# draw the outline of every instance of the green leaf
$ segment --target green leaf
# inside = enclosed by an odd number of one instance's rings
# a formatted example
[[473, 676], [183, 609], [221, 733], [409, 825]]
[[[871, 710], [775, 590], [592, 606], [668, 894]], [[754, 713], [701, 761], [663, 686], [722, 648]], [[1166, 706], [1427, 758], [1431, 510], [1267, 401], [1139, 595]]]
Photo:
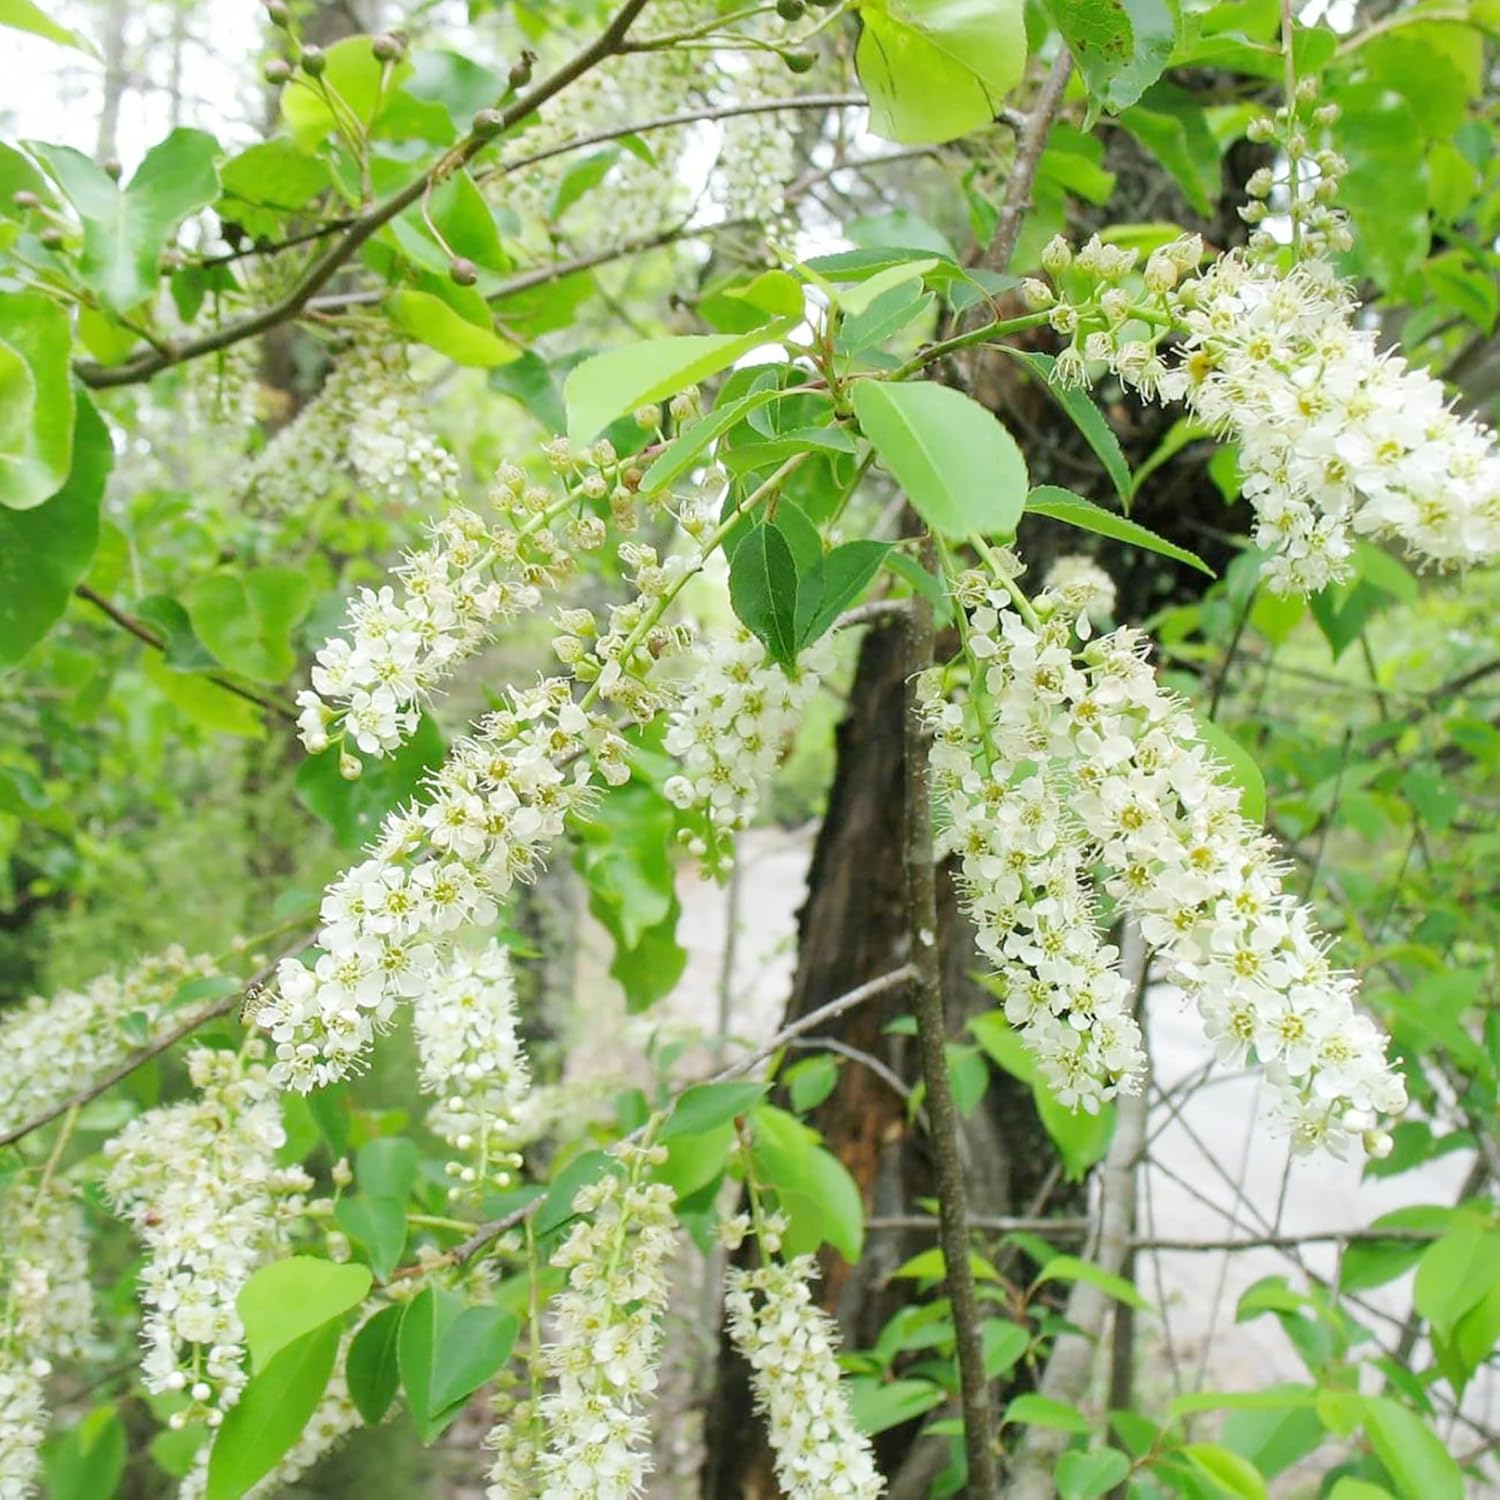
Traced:
[[[1299, 1404], [1278, 1409], [1234, 1411], [1227, 1419], [1221, 1431], [1222, 1443], [1249, 1461], [1267, 1478], [1274, 1477], [1313, 1454], [1327, 1436], [1312, 1404], [1307, 1386], [1287, 1386], [1287, 1391]], [[1275, 1394], [1273, 1389], [1262, 1394]]]
[[1185, 1445], [1179, 1452], [1194, 1468], [1204, 1474], [1223, 1491], [1246, 1500], [1266, 1500], [1267, 1493], [1265, 1481], [1255, 1467], [1241, 1456], [1218, 1444], [1200, 1443]]
[[37, 644], [66, 609], [74, 587], [86, 573], [98, 542], [100, 506], [114, 454], [107, 429], [86, 397], [79, 396], [70, 470], [63, 486], [45, 505], [23, 511], [0, 508], [0, 668], [15, 665]]
[[209, 1459], [206, 1500], [237, 1500], [273, 1469], [300, 1436], [321, 1399], [333, 1369], [341, 1334], [339, 1323], [332, 1321], [313, 1327], [282, 1349], [272, 1361], [254, 1374], [216, 1434]]
[[398, 1362], [402, 1385], [419, 1437], [424, 1445], [431, 1443], [441, 1430], [433, 1421], [432, 1397], [438, 1377], [438, 1351], [444, 1335], [465, 1309], [456, 1294], [429, 1285], [406, 1305], [398, 1334]]
[[95, 1408], [47, 1445], [44, 1455], [48, 1500], [110, 1500], [123, 1477], [127, 1455], [126, 1432], [112, 1403]]
[[30, 144], [28, 148], [45, 165], [78, 214], [83, 226], [83, 243], [77, 271], [86, 286], [97, 293], [107, 311], [122, 315], [148, 298], [156, 290], [159, 257], [182, 220], [219, 197], [219, 185], [214, 163], [219, 147], [213, 137], [199, 130], [177, 128], [149, 151], [127, 186], [122, 188], [84, 154], [63, 145]]
[[1418, 1266], [1413, 1289], [1413, 1307], [1432, 1324], [1434, 1332], [1447, 1339], [1460, 1319], [1500, 1282], [1500, 1232], [1488, 1230], [1476, 1222], [1461, 1221], [1423, 1252]]
[[836, 1086], [840, 1075], [840, 1062], [835, 1056], [817, 1055], [800, 1061], [784, 1071], [780, 1080], [787, 1088], [793, 1109], [800, 1114], [806, 1114], [826, 1100]]
[[297, 800], [331, 827], [342, 850], [360, 849], [376, 834], [386, 814], [414, 796], [426, 773], [443, 763], [445, 744], [434, 720], [424, 713], [416, 731], [395, 753], [366, 763], [361, 777], [349, 782], [339, 773], [339, 752], [336, 747], [304, 759], [297, 769], [294, 782]]
[[716, 407], [712, 413], [697, 420], [665, 447], [646, 471], [639, 488], [641, 496], [654, 495], [668, 488], [697, 465], [708, 447], [751, 412], [792, 393], [773, 386], [752, 392], [738, 399]]
[[799, 588], [796, 625], [797, 648], [799, 652], [823, 636], [833, 625], [843, 611], [856, 600], [876, 574], [890, 552], [892, 543], [862, 539], [843, 544], [821, 557]]
[[1059, 385], [1053, 378], [1055, 360], [1049, 355], [1024, 351], [1008, 345], [1000, 345], [1006, 352], [1022, 364], [1038, 379], [1050, 397], [1072, 421], [1101, 462], [1120, 497], [1123, 508], [1128, 512], [1134, 491], [1130, 470], [1116, 435], [1087, 392], [1076, 387]]
[[355, 1179], [361, 1191], [376, 1196], [392, 1198], [405, 1203], [420, 1174], [420, 1154], [413, 1141], [401, 1136], [383, 1136], [367, 1142], [359, 1148], [355, 1161]]
[[846, 1386], [851, 1414], [856, 1428], [867, 1435], [872, 1436], [919, 1417], [942, 1403], [946, 1397], [943, 1388], [931, 1381], [920, 1379], [902, 1379], [887, 1381], [862, 1378], [849, 1381]]
[[176, 598], [163, 594], [147, 596], [134, 602], [131, 613], [153, 628], [164, 643], [162, 662], [176, 672], [199, 672], [214, 669], [215, 661], [194, 633], [186, 610]]
[[1328, 1495], [1328, 1500], [1392, 1500], [1391, 1492], [1380, 1485], [1342, 1475], [1335, 1483]]
[[540, 1236], [549, 1233], [575, 1217], [573, 1201], [581, 1188], [597, 1180], [607, 1171], [618, 1175], [620, 1169], [618, 1161], [601, 1151], [591, 1150], [582, 1153], [566, 1164], [553, 1179], [548, 1188], [546, 1197], [534, 1220], [536, 1233]]
[[1134, 103], [1161, 74], [1176, 42], [1176, 21], [1165, 0], [1047, 0], [1046, 11], [1065, 40], [1088, 89], [1091, 119], [1102, 110], [1117, 114]]
[[1027, 497], [1026, 512], [1044, 516], [1181, 562], [1211, 577], [1216, 576], [1210, 566], [1198, 555], [1171, 542], [1129, 518], [1115, 514], [1068, 490], [1057, 486], [1047, 485], [1034, 488]]
[[1092, 1433], [1092, 1424], [1078, 1409], [1055, 1399], [1034, 1393], [1025, 1393], [1012, 1399], [1006, 1408], [1002, 1420], [1002, 1426], [1011, 1424], [1036, 1426], [1080, 1434]]
[[492, 368], [487, 378], [490, 389], [511, 397], [523, 405], [548, 432], [558, 432], [566, 425], [566, 416], [561, 397], [547, 363], [534, 352], [527, 350], [505, 365]]
[[264, 739], [266, 734], [262, 711], [249, 701], [202, 677], [179, 672], [171, 668], [154, 652], [147, 651], [142, 658], [142, 670], [147, 679], [171, 705], [193, 723], [209, 731], [227, 733], [251, 739]]
[[1220, 150], [1203, 109], [1187, 91], [1168, 83], [1158, 83], [1144, 93], [1138, 104], [1120, 114], [1120, 124], [1156, 157], [1181, 187], [1190, 206], [1197, 213], [1208, 217], [1221, 192]]
[[35, 293], [0, 293], [0, 508], [25, 509], [39, 506], [60, 489], [68, 475], [73, 452], [76, 407], [68, 360], [71, 337], [67, 314], [48, 298]]
[[324, 161], [299, 149], [291, 141], [276, 139], [257, 143], [225, 162], [219, 172], [224, 196], [217, 207], [221, 217], [239, 223], [250, 234], [275, 235], [288, 215], [301, 211], [333, 185], [330, 170]]
[[1129, 1461], [1124, 1453], [1112, 1448], [1099, 1448], [1085, 1451], [1077, 1450], [1064, 1453], [1058, 1461], [1056, 1472], [1059, 1500], [1092, 1500], [1107, 1493], [1125, 1480], [1130, 1470]]
[[260, 1267], [242, 1287], [236, 1299], [236, 1309], [244, 1326], [253, 1372], [262, 1373], [278, 1353], [306, 1333], [342, 1315], [366, 1296], [372, 1283], [368, 1267], [352, 1263], [341, 1264], [309, 1256], [295, 1256]]
[[790, 324], [784, 320], [742, 334], [692, 335], [644, 340], [596, 355], [575, 366], [563, 384], [568, 415], [568, 436], [575, 442], [587, 442], [611, 422], [645, 405], [663, 400], [724, 369], [746, 353], [777, 340]]
[[400, 1262], [407, 1239], [407, 1222], [404, 1202], [401, 1198], [360, 1193], [340, 1200], [335, 1211], [335, 1221], [354, 1240], [365, 1247], [369, 1255], [371, 1268], [379, 1282], [387, 1282]]
[[975, 534], [1011, 537], [1024, 506], [1028, 485], [1025, 461], [1010, 434], [987, 408], [956, 390], [930, 382], [893, 384], [863, 379], [854, 383], [852, 399], [862, 430], [926, 524], [944, 536], [960, 538]]
[[837, 293], [837, 302], [846, 314], [857, 316], [868, 311], [873, 303], [885, 293], [920, 279], [940, 264], [937, 257], [925, 257], [893, 265]]
[[755, 527], [735, 549], [730, 566], [729, 587], [731, 603], [738, 618], [762, 641], [772, 658], [787, 668], [795, 664], [798, 641], [797, 622], [799, 590], [799, 568], [783, 529], [775, 524], [762, 524]]
[[304, 569], [269, 564], [241, 572], [223, 566], [193, 583], [181, 598], [198, 637], [223, 665], [254, 680], [270, 683], [281, 682], [296, 669], [296, 655], [290, 640], [293, 629], [305, 617], [312, 602], [312, 580]]
[[489, 368], [506, 364], [520, 357], [522, 349], [494, 332], [492, 327], [484, 327], [467, 319], [441, 298], [428, 292], [405, 288], [395, 292], [388, 301], [387, 310], [392, 322], [418, 340], [463, 366]]
[[1089, 1169], [1104, 1157], [1113, 1137], [1116, 1117], [1113, 1103], [1104, 1103], [1095, 1114], [1062, 1105], [1044, 1079], [1037, 1077], [1032, 1080], [1033, 1095], [1039, 1118], [1063, 1160], [1067, 1181], [1082, 1181]]
[[509, 1359], [519, 1328], [518, 1320], [490, 1304], [465, 1308], [445, 1330], [438, 1346], [435, 1376], [428, 1397], [430, 1417], [435, 1418], [450, 1414], [454, 1416], [466, 1398], [493, 1376]]
[[400, 1305], [389, 1305], [376, 1312], [359, 1330], [352, 1341], [346, 1359], [345, 1373], [350, 1396], [366, 1425], [373, 1426], [380, 1422], [396, 1396], [400, 1380], [397, 1350], [398, 1335], [404, 1307]]
[[1020, 1360], [1030, 1345], [1031, 1337], [1028, 1329], [1016, 1323], [996, 1318], [988, 1318], [981, 1324], [981, 1341], [984, 1370], [987, 1378], [994, 1380], [1008, 1373]]
[[907, 144], [940, 143], [987, 126], [999, 115], [1005, 97], [1024, 75], [1028, 47], [1020, 0], [862, 0], [859, 9], [862, 28], [856, 52], [856, 68], [870, 100], [870, 130], [891, 140]]
[[1266, 790], [1263, 776], [1253, 756], [1218, 723], [1198, 713], [1195, 717], [1199, 736], [1220, 766], [1219, 779], [1241, 789], [1240, 811], [1245, 818], [1256, 824], [1263, 823], [1266, 812]]
[[53, 21], [31, 0], [0, 0], [0, 26], [29, 33], [61, 45], [86, 52], [90, 50], [78, 35]]
[[1395, 288], [1426, 259], [1430, 244], [1424, 138], [1412, 111], [1400, 95], [1372, 81], [1339, 89], [1335, 97], [1343, 112], [1337, 147], [1347, 158], [1350, 170], [1340, 181], [1339, 200], [1352, 216], [1356, 244], [1347, 259], [1355, 270], [1386, 288]]
[[775, 269], [760, 273], [746, 284], [721, 286], [700, 299], [697, 310], [700, 316], [712, 327], [723, 333], [743, 333], [762, 326], [774, 319], [801, 320], [805, 308], [803, 286], [786, 271]]
[[667, 1141], [679, 1136], [706, 1131], [746, 1113], [764, 1097], [769, 1086], [765, 1081], [743, 1080], [699, 1085], [689, 1089], [682, 1095], [659, 1133], [659, 1140]]
[[[397, 86], [412, 74], [412, 63], [406, 56], [390, 67], [374, 56], [371, 36], [359, 35], [342, 38], [324, 50], [325, 70], [320, 84], [337, 93], [350, 116], [367, 129], [376, 122], [397, 93]], [[300, 73], [280, 91], [280, 111], [297, 146], [309, 152], [336, 129], [336, 116], [326, 100], [324, 88], [311, 85]]]
[[1460, 1468], [1444, 1444], [1416, 1414], [1387, 1397], [1373, 1397], [1363, 1400], [1364, 1428], [1374, 1451], [1389, 1474], [1402, 1500], [1463, 1500], [1466, 1491]]
[[1050, 1259], [1037, 1277], [1037, 1285], [1056, 1280], [1083, 1281], [1104, 1292], [1109, 1296], [1140, 1311], [1151, 1311], [1150, 1304], [1131, 1282], [1120, 1276], [1106, 1271], [1088, 1261], [1069, 1255], [1058, 1255]]

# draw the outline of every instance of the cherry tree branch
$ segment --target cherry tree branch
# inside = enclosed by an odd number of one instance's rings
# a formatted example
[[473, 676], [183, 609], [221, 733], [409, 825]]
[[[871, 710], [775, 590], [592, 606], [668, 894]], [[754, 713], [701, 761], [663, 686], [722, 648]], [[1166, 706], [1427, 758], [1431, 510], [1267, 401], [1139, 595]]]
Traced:
[[[168, 644], [144, 623], [120, 608], [86, 584], [80, 583], [73, 589], [76, 595], [94, 605], [114, 623], [156, 651], [165, 652]], [[235, 683], [231, 679], [214, 674], [199, 674], [217, 686], [263, 709], [295, 723], [297, 715], [290, 707]]]
[[147, 1062], [166, 1051], [206, 1023], [228, 1014], [257, 996], [266, 981], [270, 979], [282, 957], [300, 947], [304, 939], [300, 937], [259, 969], [243, 988], [207, 1005], [152, 1042], [130, 1054], [119, 1063], [68, 1097], [0, 1135], [0, 1148], [12, 1144], [72, 1110], [88, 1103]]
[[[677, 1092], [668, 1108], [668, 1112], [691, 1087], [730, 1081], [745, 1076], [795, 1039], [865, 1003], [912, 983], [917, 973], [909, 963], [862, 984], [787, 1025], [748, 1056]], [[508, 1214], [477, 1226], [469, 1238], [442, 1255], [418, 1265], [406, 1267], [394, 1273], [392, 1280], [425, 1274], [432, 1268], [465, 1263], [510, 1229], [517, 1228], [535, 1215], [544, 1200], [539, 1198]], [[622, 1144], [636, 1141], [645, 1134], [645, 1125], [623, 1138]]]
[[264, 309], [193, 339], [140, 354], [117, 365], [106, 366], [87, 361], [75, 363], [74, 370], [85, 386], [107, 388], [147, 381], [163, 369], [233, 345], [294, 318], [371, 237], [394, 218], [420, 200], [440, 180], [463, 167], [500, 133], [513, 127], [600, 62], [619, 51], [629, 29], [648, 0], [626, 0], [607, 27], [590, 43], [544, 80], [502, 110], [496, 128], [470, 132], [417, 179], [356, 218], [338, 240], [316, 259], [284, 296]]

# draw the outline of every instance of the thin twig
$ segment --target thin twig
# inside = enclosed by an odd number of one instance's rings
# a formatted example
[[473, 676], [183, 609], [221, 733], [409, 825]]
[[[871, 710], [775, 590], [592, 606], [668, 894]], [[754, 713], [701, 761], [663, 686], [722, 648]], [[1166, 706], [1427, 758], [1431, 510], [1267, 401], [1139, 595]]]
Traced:
[[[744, 1076], [795, 1039], [864, 1003], [914, 982], [915, 971], [909, 963], [858, 986], [786, 1026], [748, 1056], [687, 1087], [730, 1081]], [[530, 1220], [544, 1200], [540, 1198], [504, 1216], [477, 1226], [468, 1239], [444, 1254], [417, 1265], [396, 1270], [392, 1280], [424, 1274], [435, 1267], [464, 1264], [500, 1236]], [[622, 1144], [639, 1140], [647, 1127], [643, 1126], [623, 1138]], [[673, 1098], [672, 1105], [687, 1091], [686, 1087]]]
[[[251, 338], [297, 316], [321, 288], [386, 224], [419, 200], [432, 184], [464, 166], [492, 140], [497, 130], [471, 131], [417, 179], [360, 215], [340, 238], [312, 263], [282, 298], [264, 309], [208, 333], [161, 350], [152, 350], [112, 366], [80, 361], [73, 368], [85, 385], [102, 389], [145, 381], [166, 368]], [[511, 129], [601, 61], [615, 53], [648, 0], [626, 0], [607, 27], [591, 42], [544, 80], [500, 111], [499, 132]]]
[[139, 1067], [165, 1051], [206, 1023], [235, 1011], [245, 1000], [254, 998], [264, 984], [273, 974], [281, 958], [303, 944], [300, 938], [254, 974], [243, 988], [207, 1005], [152, 1042], [130, 1054], [118, 1064], [68, 1097], [0, 1135], [0, 1147], [10, 1145], [69, 1111], [90, 1102]]
[[[85, 583], [79, 583], [74, 590], [76, 595], [94, 605], [118, 626], [158, 652], [165, 652], [168, 644], [143, 622], [121, 609]], [[292, 708], [216, 674], [199, 674], [213, 684], [269, 712], [274, 713], [289, 721], [296, 722], [297, 714]]]

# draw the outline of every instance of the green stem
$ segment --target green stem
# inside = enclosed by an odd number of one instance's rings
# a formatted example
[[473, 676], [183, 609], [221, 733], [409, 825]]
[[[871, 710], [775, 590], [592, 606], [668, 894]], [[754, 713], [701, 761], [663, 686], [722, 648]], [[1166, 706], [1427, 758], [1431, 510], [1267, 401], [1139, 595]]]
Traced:
[[1051, 315], [1050, 311], [1040, 311], [1008, 319], [997, 320], [969, 332], [960, 334], [926, 347], [889, 375], [887, 379], [898, 381], [906, 379], [953, 351], [1039, 326], [1049, 321]]

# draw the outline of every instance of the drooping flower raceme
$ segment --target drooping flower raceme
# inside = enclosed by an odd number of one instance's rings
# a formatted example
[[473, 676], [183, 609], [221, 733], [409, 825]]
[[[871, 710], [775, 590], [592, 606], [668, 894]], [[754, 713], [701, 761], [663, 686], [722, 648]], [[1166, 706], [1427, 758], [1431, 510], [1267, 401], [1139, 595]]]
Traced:
[[517, 1116], [530, 1088], [529, 1067], [518, 1035], [514, 985], [506, 950], [493, 940], [482, 947], [459, 946], [414, 1000], [412, 1018], [420, 1062], [422, 1090], [440, 1096], [428, 1116], [428, 1124], [464, 1158], [448, 1163], [448, 1173], [457, 1178], [449, 1197], [473, 1196], [512, 1185], [511, 1173], [521, 1163], [513, 1148]]
[[552, 1500], [631, 1500], [642, 1493], [650, 1466], [649, 1436], [645, 1412], [656, 1388], [662, 1318], [668, 1299], [667, 1265], [678, 1241], [671, 1187], [646, 1180], [647, 1169], [665, 1159], [664, 1149], [623, 1143], [612, 1150], [624, 1171], [609, 1173], [578, 1191], [572, 1207], [581, 1217], [552, 1256], [551, 1265], [566, 1272], [567, 1287], [552, 1300], [553, 1329], [540, 1357], [541, 1373], [552, 1383], [535, 1413], [525, 1406], [508, 1419], [536, 1419], [547, 1441], [535, 1456], [536, 1474], [518, 1474], [514, 1464], [517, 1446], [506, 1431], [496, 1431], [489, 1443], [501, 1453], [492, 1475], [491, 1500], [541, 1494]]
[[187, 1391], [192, 1404], [183, 1410], [216, 1426], [244, 1388], [242, 1329], [234, 1300], [254, 1269], [284, 1246], [290, 1225], [301, 1216], [312, 1181], [299, 1167], [277, 1168], [273, 1156], [284, 1140], [279, 1101], [260, 1060], [265, 1044], [254, 1039], [241, 1054], [199, 1047], [188, 1054], [188, 1069], [199, 1098], [154, 1109], [132, 1121], [106, 1145], [105, 1193], [147, 1246], [150, 1258], [138, 1281], [144, 1308], [142, 1378], [151, 1392]]
[[[1077, 937], [1081, 894], [1099, 871], [1106, 896], [1140, 921], [1143, 936], [1197, 1007], [1221, 1060], [1258, 1059], [1276, 1096], [1275, 1117], [1301, 1151], [1321, 1145], [1341, 1155], [1355, 1136], [1375, 1155], [1390, 1148], [1379, 1118], [1404, 1108], [1404, 1088], [1386, 1060], [1384, 1038], [1371, 1020], [1356, 1011], [1354, 979], [1334, 969], [1309, 911], [1284, 892], [1274, 846], [1239, 813], [1239, 792], [1225, 781], [1189, 710], [1155, 681], [1141, 633], [1123, 627], [1074, 651], [1071, 608], [1058, 594], [1041, 594], [1030, 623], [1012, 606], [1009, 593], [971, 575], [963, 583], [969, 651], [979, 667], [969, 706], [978, 721], [979, 749], [971, 749], [964, 711], [955, 703], [933, 702], [948, 845], [961, 855], [965, 894], [986, 950], [1000, 964], [1008, 1015], [1065, 1101], [1085, 1104], [1129, 1083], [1142, 1061], [1111, 950]], [[1033, 864], [1038, 846], [1066, 872]]]
[[[497, 624], [538, 607], [546, 591], [557, 587], [574, 566], [574, 551], [599, 545], [604, 529], [584, 508], [620, 489], [620, 466], [607, 442], [595, 445], [585, 457], [575, 457], [560, 438], [548, 446], [554, 472], [568, 477], [560, 487], [531, 483], [515, 464], [501, 465], [489, 496], [497, 514], [493, 521], [466, 507], [453, 506], [429, 525], [430, 545], [407, 556], [394, 572], [396, 584], [362, 590], [349, 605], [349, 625], [320, 649], [312, 674], [313, 689], [299, 693], [299, 729], [306, 749], [317, 754], [335, 738], [353, 743], [361, 754], [379, 758], [394, 752], [416, 729], [423, 700], [464, 661], [488, 641]], [[559, 532], [552, 528], [569, 512], [573, 518]]]
[[406, 349], [401, 345], [362, 337], [337, 357], [322, 387], [293, 420], [279, 430], [250, 466], [245, 487], [246, 496], [275, 511], [304, 509], [348, 488], [351, 482], [389, 504], [448, 505], [457, 500], [459, 472], [456, 460], [429, 430], [422, 412], [421, 391], [409, 374]]
[[216, 962], [208, 956], [190, 956], [176, 946], [141, 960], [121, 978], [105, 974], [78, 991], [67, 991], [51, 998], [35, 997], [0, 1020], [0, 1053], [12, 1062], [0, 1085], [0, 1130], [10, 1130], [65, 1100], [144, 1044], [156, 1039], [182, 1017], [168, 1007], [187, 983], [216, 974]]
[[841, 1383], [835, 1324], [813, 1301], [811, 1283], [817, 1273], [815, 1258], [805, 1255], [786, 1262], [768, 1260], [755, 1269], [731, 1267], [726, 1274], [725, 1304], [728, 1329], [735, 1345], [749, 1365], [757, 1410], [765, 1415], [779, 1483], [788, 1500], [834, 1500], [838, 1497], [876, 1497], [885, 1491], [867, 1437], [856, 1428]]
[[[1092, 242], [1073, 260], [1065, 245], [1051, 254], [1060, 275], [1071, 265], [1104, 289], [1088, 310], [1064, 303], [1053, 318], [1075, 337], [1067, 368], [1081, 375], [1088, 360], [1106, 360], [1125, 383], [1162, 400], [1181, 400], [1211, 431], [1237, 440], [1244, 494], [1256, 511], [1255, 541], [1271, 554], [1265, 577], [1275, 591], [1308, 593], [1347, 576], [1355, 537], [1398, 538], [1418, 557], [1446, 568], [1473, 565], [1500, 556], [1500, 456], [1490, 429], [1453, 411], [1441, 382], [1379, 346], [1375, 329], [1355, 327], [1356, 304], [1327, 262], [1310, 257], [1289, 269], [1238, 251], [1219, 257], [1198, 273], [1203, 247], [1194, 237], [1154, 252], [1143, 271], [1146, 299], [1138, 310], [1123, 284], [1134, 255]], [[1181, 332], [1175, 356], [1163, 360], [1154, 339], [1125, 337], [1140, 310]]]
[[824, 637], [799, 656], [794, 676], [771, 659], [760, 641], [742, 629], [729, 636], [708, 638], [693, 650], [678, 701], [669, 714], [663, 747], [679, 761], [682, 769], [666, 781], [662, 791], [680, 810], [700, 810], [709, 824], [709, 839], [700, 853], [718, 863], [717, 840], [746, 827], [752, 820], [761, 795], [822, 681], [835, 665], [831, 637]]
[[93, 1311], [83, 1213], [69, 1186], [54, 1180], [39, 1185], [18, 1177], [0, 1198], [0, 1220], [6, 1227], [0, 1242], [0, 1496], [17, 1499], [34, 1494], [41, 1469], [41, 1449], [47, 1426], [44, 1385], [54, 1360], [81, 1356], [92, 1329]]

